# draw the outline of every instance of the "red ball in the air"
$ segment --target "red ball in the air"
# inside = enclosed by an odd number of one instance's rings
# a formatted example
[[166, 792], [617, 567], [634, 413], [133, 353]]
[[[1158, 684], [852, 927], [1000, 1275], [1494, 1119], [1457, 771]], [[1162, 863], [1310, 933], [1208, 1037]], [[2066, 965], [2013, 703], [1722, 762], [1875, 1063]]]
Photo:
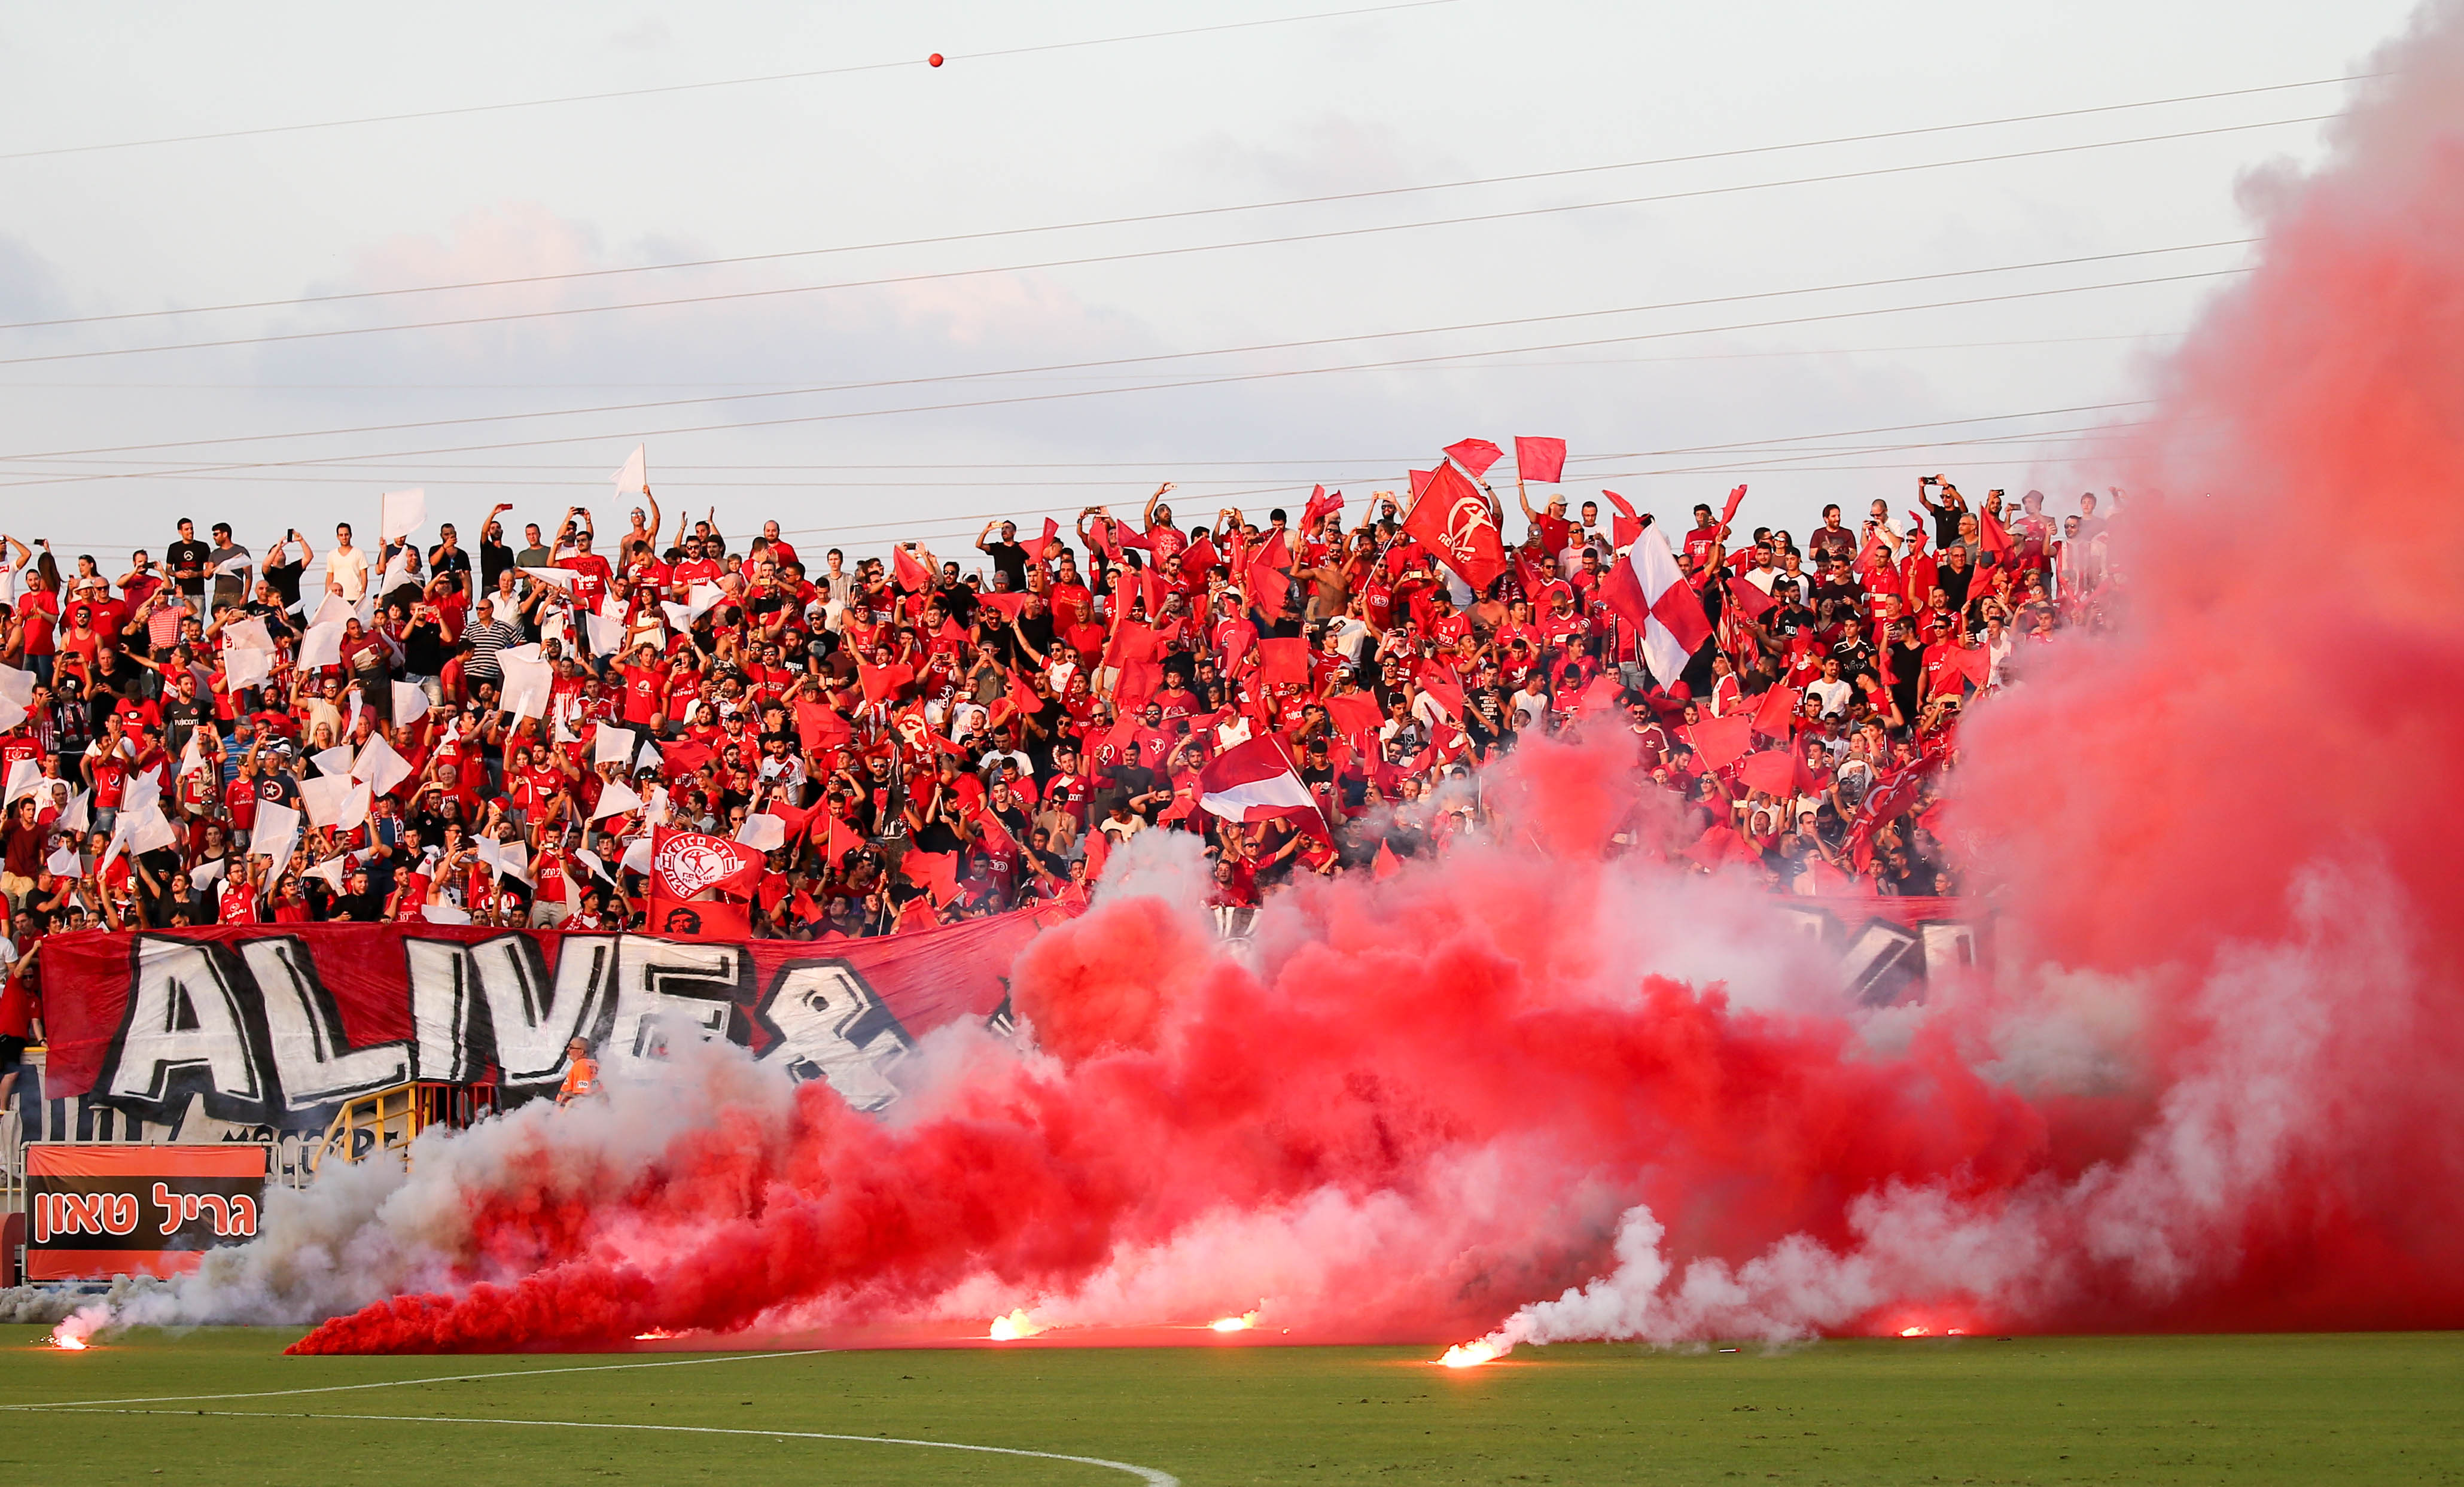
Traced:
[[935, 53], [931, 55], [928, 58], [929, 65], [935, 68], [942, 67], [944, 60], [943, 55]]

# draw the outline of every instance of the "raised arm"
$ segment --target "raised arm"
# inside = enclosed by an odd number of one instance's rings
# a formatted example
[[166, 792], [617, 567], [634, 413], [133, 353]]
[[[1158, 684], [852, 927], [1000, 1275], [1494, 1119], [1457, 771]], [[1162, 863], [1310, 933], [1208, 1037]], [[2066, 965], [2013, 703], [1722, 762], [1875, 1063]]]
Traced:
[[1155, 508], [1162, 498], [1176, 488], [1174, 482], [1163, 482], [1148, 499], [1145, 505], [1142, 517], [1142, 526], [1150, 528], [1154, 525]]

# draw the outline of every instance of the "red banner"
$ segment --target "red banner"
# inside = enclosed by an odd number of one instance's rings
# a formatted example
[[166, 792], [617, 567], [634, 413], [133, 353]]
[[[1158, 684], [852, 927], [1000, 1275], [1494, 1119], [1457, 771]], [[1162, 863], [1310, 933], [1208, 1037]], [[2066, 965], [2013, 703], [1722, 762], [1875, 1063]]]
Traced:
[[1006, 1026], [1007, 971], [1028, 938], [1071, 911], [1048, 907], [892, 938], [824, 941], [681, 941], [655, 936], [423, 925], [244, 926], [137, 933], [80, 931], [45, 940], [46, 1098], [83, 1096], [148, 1121], [174, 1123], [199, 1096], [213, 1118], [295, 1129], [320, 1125], [338, 1102], [413, 1080], [496, 1083], [510, 1095], [553, 1088], [562, 1077], [567, 1040], [585, 1037], [614, 1078], [685, 1042], [724, 1039], [781, 1065], [797, 1080], [826, 1079], [856, 1106], [876, 1109], [897, 1097], [890, 1073], [923, 1033], [966, 1018]]
[[207, 1248], [254, 1238], [268, 1167], [267, 1148], [254, 1145], [179, 1146], [169, 1145], [87, 1146], [34, 1144], [26, 1148], [28, 1230], [25, 1272], [29, 1279], [96, 1279], [120, 1274], [173, 1275], [194, 1267]]

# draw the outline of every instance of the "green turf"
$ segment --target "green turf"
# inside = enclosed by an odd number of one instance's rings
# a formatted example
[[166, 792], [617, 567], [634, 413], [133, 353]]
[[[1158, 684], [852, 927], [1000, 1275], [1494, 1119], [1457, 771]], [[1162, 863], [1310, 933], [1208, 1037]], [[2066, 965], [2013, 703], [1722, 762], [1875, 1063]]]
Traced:
[[[665, 1368], [532, 1375], [541, 1369], [628, 1361], [611, 1358], [282, 1359], [289, 1333], [217, 1328], [173, 1339], [142, 1334], [79, 1356], [35, 1350], [39, 1328], [0, 1328], [1, 1402], [12, 1405], [126, 1396], [275, 1389], [481, 1372], [487, 1380], [296, 1396], [121, 1407], [143, 1413], [0, 1412], [0, 1470], [10, 1480], [327, 1484], [342, 1481], [516, 1484], [709, 1481], [1131, 1483], [1132, 1476], [1064, 1463], [846, 1442], [441, 1423], [455, 1416], [807, 1431], [969, 1442], [1121, 1459], [1162, 1470], [1188, 1483], [1485, 1482], [2428, 1482], [2464, 1479], [2464, 1334], [1831, 1343], [1774, 1352], [1657, 1354], [1628, 1346], [1556, 1347], [1462, 1374], [1425, 1367], [1426, 1350], [1247, 1347], [845, 1352]], [[422, 1416], [410, 1423], [337, 1419], [345, 1413]]]

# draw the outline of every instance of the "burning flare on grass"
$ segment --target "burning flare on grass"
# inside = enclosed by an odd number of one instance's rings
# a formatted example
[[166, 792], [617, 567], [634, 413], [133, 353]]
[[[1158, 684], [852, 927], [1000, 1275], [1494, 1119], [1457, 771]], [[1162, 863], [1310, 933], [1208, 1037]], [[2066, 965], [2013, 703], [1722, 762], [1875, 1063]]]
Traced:
[[90, 1345], [89, 1339], [106, 1318], [97, 1314], [98, 1308], [87, 1308], [57, 1323], [47, 1340], [49, 1345], [58, 1350], [75, 1351], [86, 1350]]
[[991, 1340], [1004, 1342], [1021, 1340], [1031, 1337], [1046, 1330], [1045, 1326], [1034, 1322], [1024, 1308], [1018, 1308], [1004, 1316], [993, 1319], [987, 1335]]
[[1473, 1367], [1489, 1363], [1505, 1354], [1507, 1347], [1485, 1340], [1450, 1346], [1441, 1360], [1442, 1367], [1459, 1369]]
[[1249, 1330], [1255, 1327], [1259, 1314], [1255, 1309], [1240, 1315], [1217, 1319], [1209, 1323], [1210, 1330], [1220, 1333], [1231, 1333]]

